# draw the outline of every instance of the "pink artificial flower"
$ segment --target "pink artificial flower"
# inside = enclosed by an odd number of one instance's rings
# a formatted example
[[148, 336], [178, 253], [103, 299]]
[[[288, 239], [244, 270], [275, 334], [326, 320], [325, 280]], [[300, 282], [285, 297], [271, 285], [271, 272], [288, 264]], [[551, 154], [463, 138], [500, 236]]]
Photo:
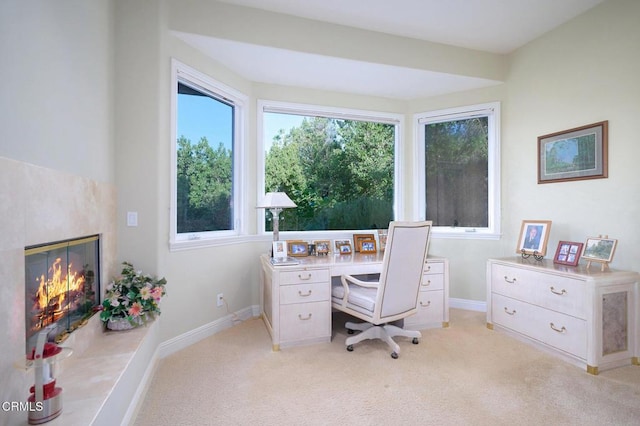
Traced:
[[151, 297], [153, 297], [156, 302], [159, 302], [161, 299], [163, 292], [163, 291], [162, 287], [154, 287], [151, 291]]
[[143, 309], [142, 305], [138, 302], [134, 302], [131, 306], [128, 311], [129, 315], [134, 316], [132, 317], [137, 317], [142, 313]]

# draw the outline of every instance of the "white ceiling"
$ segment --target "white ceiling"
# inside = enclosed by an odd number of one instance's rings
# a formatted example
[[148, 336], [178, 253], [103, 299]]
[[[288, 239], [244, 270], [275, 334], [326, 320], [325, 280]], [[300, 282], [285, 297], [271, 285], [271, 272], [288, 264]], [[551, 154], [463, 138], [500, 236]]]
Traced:
[[[218, 0], [225, 3], [249, 7], [363, 29], [499, 54], [509, 53], [600, 3], [605, 0], [352, 0]], [[358, 61], [256, 45], [229, 40], [176, 32], [175, 35], [251, 81], [401, 99], [419, 98], [489, 86], [500, 83], [490, 80]]]

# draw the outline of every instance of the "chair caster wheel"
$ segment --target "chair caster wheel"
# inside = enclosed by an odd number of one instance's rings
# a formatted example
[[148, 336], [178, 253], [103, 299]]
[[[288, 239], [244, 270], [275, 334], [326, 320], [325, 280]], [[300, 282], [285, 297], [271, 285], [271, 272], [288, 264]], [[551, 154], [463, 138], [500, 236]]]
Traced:
[[419, 345], [419, 341], [418, 338], [413, 338], [412, 343], [417, 345], [418, 343]]
[[346, 347], [347, 351], [352, 352], [354, 350], [353, 345], [349, 345]]
[[393, 359], [397, 359], [398, 358], [398, 354], [396, 352], [392, 352], [391, 355], [391, 356]]
[[347, 333], [350, 334], [354, 334], [354, 330], [350, 329], [347, 329]]

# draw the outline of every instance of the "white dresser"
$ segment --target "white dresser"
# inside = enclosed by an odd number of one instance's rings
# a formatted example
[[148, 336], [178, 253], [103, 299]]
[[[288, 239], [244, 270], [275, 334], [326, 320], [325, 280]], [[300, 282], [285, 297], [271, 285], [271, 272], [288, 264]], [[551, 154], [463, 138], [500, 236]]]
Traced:
[[[369, 254], [356, 253], [351, 255], [312, 256], [299, 258], [299, 265], [273, 266], [268, 255], [261, 256], [261, 278], [260, 282], [261, 314], [272, 339], [273, 350], [277, 351], [282, 347], [327, 342], [331, 341], [332, 333], [331, 282], [343, 274], [355, 275], [381, 273], [383, 253]], [[422, 285], [418, 301], [418, 313], [406, 319], [404, 326], [409, 329], [417, 330], [432, 327], [446, 327], [449, 323], [449, 271], [447, 258], [429, 257], [425, 266]]]
[[487, 263], [487, 328], [499, 329], [560, 356], [566, 360], [584, 368], [591, 374], [607, 369], [630, 364], [640, 365], [638, 314], [640, 310], [639, 289], [640, 274], [629, 271], [609, 270], [601, 271], [599, 266], [588, 269], [584, 266], [574, 267], [554, 264], [551, 260], [536, 261], [532, 258], [513, 257], [500, 259], [490, 259]]

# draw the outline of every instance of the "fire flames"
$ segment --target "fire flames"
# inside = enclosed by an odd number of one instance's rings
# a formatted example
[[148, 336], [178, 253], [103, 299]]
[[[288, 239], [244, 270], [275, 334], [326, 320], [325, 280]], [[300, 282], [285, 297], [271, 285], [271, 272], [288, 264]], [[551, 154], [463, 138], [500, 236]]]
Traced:
[[55, 321], [61, 317], [66, 304], [71, 303], [71, 300], [64, 301], [75, 291], [82, 291], [85, 284], [85, 277], [74, 270], [71, 262], [64, 272], [61, 258], [57, 258], [49, 269], [49, 276], [47, 277], [43, 274], [35, 281], [40, 283], [35, 296], [34, 310], [39, 312], [39, 329]]

